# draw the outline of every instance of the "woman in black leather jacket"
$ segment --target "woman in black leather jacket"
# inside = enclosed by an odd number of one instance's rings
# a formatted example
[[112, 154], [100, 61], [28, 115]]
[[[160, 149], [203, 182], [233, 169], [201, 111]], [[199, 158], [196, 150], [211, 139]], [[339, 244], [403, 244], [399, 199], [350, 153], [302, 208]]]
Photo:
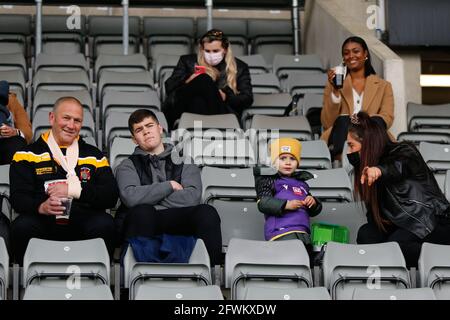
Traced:
[[166, 80], [165, 87], [167, 96], [163, 110], [171, 128], [176, 120], [180, 117], [183, 112], [188, 112], [208, 115], [234, 113], [240, 118], [242, 111], [253, 103], [253, 98], [250, 74], [246, 63], [234, 57], [228, 38], [220, 30], [212, 29], [200, 38], [198, 49], [198, 54], [185, 55], [181, 56], [170, 78]]
[[420, 253], [422, 242], [428, 242], [442, 244], [450, 244], [450, 204], [440, 189], [431, 171], [414, 145], [406, 142], [392, 142], [383, 127], [364, 112], [360, 112], [352, 117], [347, 137], [348, 149], [347, 157], [354, 167], [355, 193], [366, 203], [368, 223], [362, 226], [358, 232], [357, 243], [366, 244], [393, 241], [398, 242], [401, 248], [408, 266], [416, 266]]

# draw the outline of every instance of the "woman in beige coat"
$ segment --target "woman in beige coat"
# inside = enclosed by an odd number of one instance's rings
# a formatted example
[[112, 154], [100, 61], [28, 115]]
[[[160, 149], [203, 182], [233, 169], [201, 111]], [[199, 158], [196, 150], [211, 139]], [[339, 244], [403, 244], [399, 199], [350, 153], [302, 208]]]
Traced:
[[342, 51], [343, 61], [347, 70], [342, 88], [338, 89], [334, 84], [333, 80], [336, 74], [333, 68], [328, 71], [328, 81], [324, 93], [323, 109], [321, 115], [321, 121], [324, 131], [321, 138], [327, 142], [332, 156], [333, 160], [340, 160], [347, 133], [349, 121], [349, 116], [360, 111], [364, 111], [378, 120], [389, 130], [393, 122], [394, 114], [394, 103], [392, 87], [388, 81], [384, 80], [377, 76], [371, 64], [370, 54], [367, 45], [363, 39], [359, 37], [350, 37], [343, 42]]

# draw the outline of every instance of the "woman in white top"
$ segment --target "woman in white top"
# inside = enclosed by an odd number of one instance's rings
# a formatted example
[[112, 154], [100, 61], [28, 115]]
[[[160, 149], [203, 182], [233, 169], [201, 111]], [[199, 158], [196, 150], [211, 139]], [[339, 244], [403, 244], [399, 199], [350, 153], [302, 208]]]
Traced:
[[334, 68], [328, 71], [328, 81], [324, 93], [323, 109], [321, 115], [321, 121], [324, 131], [321, 138], [327, 142], [332, 156], [333, 160], [340, 160], [347, 133], [349, 121], [349, 116], [363, 110], [371, 116], [374, 116], [388, 129], [392, 126], [394, 115], [394, 103], [392, 87], [389, 82], [378, 77], [372, 67], [370, 54], [366, 42], [360, 37], [353, 36], [346, 39], [342, 46], [342, 50], [343, 62], [347, 70], [343, 84], [343, 87], [339, 89], [334, 85], [333, 80], [336, 75]]

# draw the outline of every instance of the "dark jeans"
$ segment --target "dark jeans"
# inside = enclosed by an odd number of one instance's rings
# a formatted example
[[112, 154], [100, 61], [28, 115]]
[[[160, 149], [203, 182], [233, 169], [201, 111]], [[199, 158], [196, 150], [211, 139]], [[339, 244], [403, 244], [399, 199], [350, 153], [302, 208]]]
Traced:
[[343, 150], [344, 143], [347, 138], [348, 129], [350, 121], [350, 117], [347, 115], [340, 115], [336, 120], [333, 125], [328, 141], [328, 147], [330, 151], [331, 159], [334, 160], [337, 156], [342, 154]]
[[175, 121], [180, 118], [183, 112], [187, 112], [192, 113], [206, 115], [225, 114], [234, 112], [223, 102], [218, 89], [212, 78], [205, 74], [201, 74], [188, 83], [177, 89], [173, 94], [175, 95], [172, 100], [172, 104], [167, 105], [167, 109], [164, 111], [169, 127], [173, 129]]
[[404, 255], [406, 263], [408, 267], [417, 267], [418, 261], [420, 254], [422, 243], [427, 242], [432, 243], [450, 245], [450, 223], [446, 221], [441, 221], [429, 235], [422, 239], [421, 239], [412, 233], [404, 229], [399, 228], [395, 226], [390, 226], [386, 233], [380, 231], [376, 225], [369, 223], [362, 225], [358, 231], [357, 240], [357, 244], [370, 244], [394, 241], [398, 243]]
[[69, 224], [67, 225], [59, 225], [55, 223], [55, 217], [38, 214], [21, 214], [11, 223], [11, 237], [14, 256], [16, 262], [22, 264], [24, 255], [30, 238], [38, 238], [50, 240], [68, 241], [101, 238], [104, 240], [111, 258], [114, 250], [114, 222], [112, 216], [106, 213], [91, 213], [78, 213], [77, 215], [71, 214]]
[[21, 149], [27, 145], [26, 140], [23, 138], [19, 136], [13, 136], [15, 137], [5, 138], [0, 138], [0, 165], [9, 164], [10, 164], [15, 153], [17, 151]]
[[222, 243], [220, 223], [220, 218], [215, 208], [209, 205], [203, 204], [197, 206], [156, 210], [152, 205], [139, 205], [129, 209], [127, 211], [123, 226], [124, 239], [137, 236], [150, 237], [160, 235], [164, 233], [169, 234], [191, 236], [202, 239], [207, 249], [210, 259], [212, 265], [221, 264]]

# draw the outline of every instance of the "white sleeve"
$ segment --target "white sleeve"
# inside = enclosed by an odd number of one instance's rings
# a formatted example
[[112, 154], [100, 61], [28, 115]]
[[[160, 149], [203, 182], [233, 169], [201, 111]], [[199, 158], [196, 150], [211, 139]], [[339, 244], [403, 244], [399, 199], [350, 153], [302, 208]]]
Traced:
[[341, 101], [341, 97], [339, 94], [338, 98], [332, 91], [331, 93], [331, 97], [332, 103], [337, 104], [339, 104]]

